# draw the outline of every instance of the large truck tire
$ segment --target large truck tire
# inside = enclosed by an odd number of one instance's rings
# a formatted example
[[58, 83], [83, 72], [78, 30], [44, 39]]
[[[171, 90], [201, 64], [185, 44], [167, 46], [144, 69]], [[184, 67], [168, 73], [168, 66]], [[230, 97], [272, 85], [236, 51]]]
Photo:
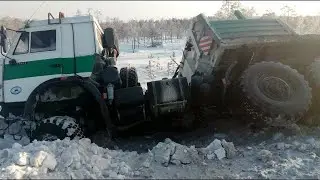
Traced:
[[62, 140], [63, 139], [67, 137], [71, 139], [80, 139], [84, 137], [84, 133], [83, 131], [77, 123], [75, 119], [67, 116], [55, 116], [48, 118], [44, 119], [38, 124], [37, 125], [35, 131], [34, 129], [33, 138], [31, 139], [36, 139], [42, 141], [52, 141], [58, 139]]
[[278, 62], [260, 62], [251, 66], [245, 70], [240, 79], [240, 94], [242, 107], [256, 122], [259, 118], [264, 125], [275, 126], [287, 126], [300, 120], [308, 110], [310, 106], [312, 98], [312, 93], [308, 83], [301, 74], [299, 74], [297, 70], [291, 68]]
[[309, 82], [312, 89], [312, 93], [313, 97], [312, 101], [312, 105], [309, 112], [309, 116], [310, 116], [307, 121], [306, 124], [311, 125], [320, 125], [320, 119], [316, 117], [319, 116], [319, 110], [318, 110], [320, 106], [320, 59], [316, 59], [318, 60], [313, 61], [308, 67], [306, 71], [306, 77]]
[[307, 69], [307, 75], [306, 75], [309, 82], [311, 86], [312, 87], [316, 88], [320, 88], [320, 59], [316, 59], [318, 60], [313, 61], [309, 66]]
[[120, 69], [120, 77], [122, 82], [122, 86], [123, 88], [128, 87], [133, 87], [138, 85], [138, 76], [135, 68], [133, 67], [127, 68], [129, 67], [125, 67]]

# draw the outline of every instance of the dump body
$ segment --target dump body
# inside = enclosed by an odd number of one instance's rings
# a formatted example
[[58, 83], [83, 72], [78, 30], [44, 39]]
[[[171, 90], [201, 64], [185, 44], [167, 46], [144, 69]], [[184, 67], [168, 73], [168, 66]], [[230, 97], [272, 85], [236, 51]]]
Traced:
[[[303, 66], [310, 64], [319, 54], [317, 48], [320, 44], [320, 35], [299, 35], [285, 23], [277, 19], [245, 19], [231, 20], [209, 21], [201, 14], [194, 18], [189, 29], [188, 40], [186, 45], [193, 48], [185, 49], [180, 68], [180, 76], [187, 77], [189, 82], [193, 74], [197, 71], [206, 75], [211, 75], [215, 69], [225, 70], [235, 61], [239, 61], [240, 54], [247, 53], [252, 53], [252, 62], [257, 61], [278, 61], [290, 65], [299, 70], [303, 71]], [[242, 49], [246, 46], [246, 50]], [[249, 50], [251, 52], [244, 52]]]

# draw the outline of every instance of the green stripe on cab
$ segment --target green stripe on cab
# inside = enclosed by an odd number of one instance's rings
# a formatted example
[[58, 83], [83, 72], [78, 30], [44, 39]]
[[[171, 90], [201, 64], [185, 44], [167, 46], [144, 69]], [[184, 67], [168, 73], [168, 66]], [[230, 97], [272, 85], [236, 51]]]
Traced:
[[[55, 59], [50, 59], [31, 61], [28, 62], [23, 64], [18, 64], [14, 65], [6, 64], [4, 68], [4, 81], [6, 80], [10, 80], [24, 78], [42, 76], [60, 74], [70, 74], [74, 73], [74, 65], [73, 58], [53, 58]], [[95, 57], [92, 55], [88, 55], [90, 56], [86, 56], [76, 57], [77, 74], [78, 73], [87, 72], [91, 72], [95, 61]], [[51, 67], [56, 64], [61, 64], [63, 68], [57, 67]]]

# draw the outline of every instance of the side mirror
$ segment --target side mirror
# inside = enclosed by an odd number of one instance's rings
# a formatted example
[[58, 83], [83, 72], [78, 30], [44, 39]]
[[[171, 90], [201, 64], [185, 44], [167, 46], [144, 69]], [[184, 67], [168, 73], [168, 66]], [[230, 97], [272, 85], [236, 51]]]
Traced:
[[1, 26], [0, 31], [0, 48], [1, 52], [7, 53], [7, 47], [8, 49], [7, 45], [8, 47], [7, 40], [7, 32], [5, 27], [3, 26]]
[[119, 55], [119, 50], [118, 41], [115, 31], [113, 28], [107, 28], [104, 30], [104, 34], [102, 38], [103, 38], [103, 48], [110, 50], [112, 49], [110, 48], [116, 49]]

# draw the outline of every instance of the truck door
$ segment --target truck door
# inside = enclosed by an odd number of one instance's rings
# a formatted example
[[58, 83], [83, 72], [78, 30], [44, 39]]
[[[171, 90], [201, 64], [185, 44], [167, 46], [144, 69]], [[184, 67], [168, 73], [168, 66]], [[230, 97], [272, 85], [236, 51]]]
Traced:
[[61, 57], [61, 33], [60, 28], [53, 26], [43, 26], [45, 27], [30, 28], [25, 32], [21, 33], [17, 42], [10, 49], [7, 55], [9, 58], [5, 58], [4, 67], [3, 80], [4, 88], [4, 102], [8, 103], [11, 102], [25, 102], [33, 90], [42, 83], [53, 78], [61, 77], [64, 69], [60, 66], [63, 60]]

